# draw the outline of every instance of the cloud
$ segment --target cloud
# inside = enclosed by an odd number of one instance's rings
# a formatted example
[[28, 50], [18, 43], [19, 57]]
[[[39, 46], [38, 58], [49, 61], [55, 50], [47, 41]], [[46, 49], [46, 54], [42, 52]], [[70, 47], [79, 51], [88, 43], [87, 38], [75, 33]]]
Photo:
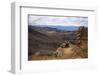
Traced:
[[61, 25], [59, 26], [63, 25], [61, 26], [67, 26], [71, 25], [76, 26], [88, 26], [88, 17], [68, 17], [70, 16], [66, 17], [62, 17], [48, 16], [38, 16], [30, 15], [29, 18], [29, 25], [34, 25], [32, 26], [37, 25], [42, 25], [46, 26], [50, 25], [52, 26], [59, 25], [57, 26]]

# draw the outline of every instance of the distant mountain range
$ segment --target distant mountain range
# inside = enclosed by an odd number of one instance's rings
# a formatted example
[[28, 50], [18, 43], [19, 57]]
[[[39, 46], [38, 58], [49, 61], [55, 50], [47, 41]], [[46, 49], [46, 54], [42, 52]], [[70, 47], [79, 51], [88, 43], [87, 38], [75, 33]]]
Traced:
[[78, 30], [79, 27], [77, 26], [50, 26], [53, 28], [57, 28], [55, 29], [62, 30], [71, 31]]
[[50, 25], [52, 26], [48, 25], [40, 25], [42, 26], [38, 25], [30, 25], [28, 26], [33, 26], [34, 29], [37, 28], [41, 27], [49, 30], [63, 30], [68, 31], [72, 31], [79, 30], [77, 29], [81, 26], [68, 25], [70, 26], [66, 25], [68, 26], [59, 26], [55, 25], [55, 26]]

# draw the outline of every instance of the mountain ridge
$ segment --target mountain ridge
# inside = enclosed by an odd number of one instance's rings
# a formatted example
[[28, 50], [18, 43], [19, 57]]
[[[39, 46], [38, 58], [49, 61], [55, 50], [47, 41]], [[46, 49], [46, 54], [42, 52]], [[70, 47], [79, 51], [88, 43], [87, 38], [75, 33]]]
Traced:
[[[59, 30], [72, 31], [78, 30], [80, 26], [68, 25], [70, 26], [63, 26], [59, 25], [61, 26], [57, 25], [59, 26], [55, 25], [51, 26], [53, 25], [49, 26], [51, 25], [28, 25], [31, 26], [35, 29], [36, 28], [40, 28], [38, 27], [43, 28], [50, 30], [48, 29], [57, 30], [58, 31]], [[86, 26], [85, 26], [83, 27], [88, 27]]]

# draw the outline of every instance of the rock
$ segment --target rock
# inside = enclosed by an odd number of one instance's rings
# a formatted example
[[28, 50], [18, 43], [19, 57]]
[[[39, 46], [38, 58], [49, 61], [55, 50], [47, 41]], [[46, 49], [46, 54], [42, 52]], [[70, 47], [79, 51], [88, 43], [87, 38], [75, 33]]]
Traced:
[[37, 52], [33, 55], [39, 56], [40, 54], [40, 52]]

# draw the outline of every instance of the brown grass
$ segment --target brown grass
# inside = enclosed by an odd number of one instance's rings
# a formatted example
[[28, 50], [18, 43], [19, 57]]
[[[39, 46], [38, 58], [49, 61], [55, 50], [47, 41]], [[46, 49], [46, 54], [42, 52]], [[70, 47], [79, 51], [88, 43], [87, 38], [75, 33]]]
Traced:
[[86, 51], [82, 51], [79, 47], [76, 47], [72, 48], [64, 48], [65, 55], [64, 53], [64, 55], [59, 57], [55, 56], [41, 55], [37, 56], [33, 54], [33, 56], [32, 54], [30, 60], [50, 60], [63, 59], [78, 59], [87, 58], [88, 56], [87, 57], [87, 52]]

